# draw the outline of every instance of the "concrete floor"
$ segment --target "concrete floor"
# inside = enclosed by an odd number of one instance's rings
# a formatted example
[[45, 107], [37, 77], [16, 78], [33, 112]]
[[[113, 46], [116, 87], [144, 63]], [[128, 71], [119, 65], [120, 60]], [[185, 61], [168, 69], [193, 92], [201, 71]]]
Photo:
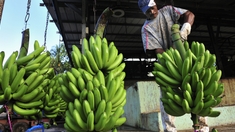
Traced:
[[[224, 126], [219, 126], [215, 127], [218, 131], [219, 132], [235, 132], [235, 123], [234, 125]], [[152, 131], [142, 130], [126, 126], [124, 126], [121, 128], [122, 129], [117, 131], [122, 132], [150, 132]], [[60, 127], [53, 127], [49, 129], [45, 129], [44, 132], [66, 132], [66, 130], [64, 128]], [[181, 130], [177, 132], [193, 132], [193, 129], [189, 130]], [[31, 131], [34, 132], [42, 132], [42, 130], [33, 130], [35, 131]]]

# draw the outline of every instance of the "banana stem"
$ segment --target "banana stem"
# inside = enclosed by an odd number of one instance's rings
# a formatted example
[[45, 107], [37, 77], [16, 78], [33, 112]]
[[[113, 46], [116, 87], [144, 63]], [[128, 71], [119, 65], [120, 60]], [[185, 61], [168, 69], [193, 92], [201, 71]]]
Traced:
[[99, 35], [102, 39], [103, 37], [104, 31], [108, 22], [109, 18], [112, 16], [113, 12], [111, 9], [112, 8], [107, 7], [102, 13], [99, 18], [96, 24], [94, 31], [94, 35]]
[[173, 45], [179, 52], [183, 60], [186, 58], [186, 50], [185, 50], [183, 42], [182, 42], [179, 29], [181, 27], [177, 24], [174, 24], [171, 29], [172, 32], [171, 35], [173, 43]]
[[199, 116], [195, 114], [191, 113], [191, 119], [193, 122], [193, 124], [194, 132], [199, 132]]

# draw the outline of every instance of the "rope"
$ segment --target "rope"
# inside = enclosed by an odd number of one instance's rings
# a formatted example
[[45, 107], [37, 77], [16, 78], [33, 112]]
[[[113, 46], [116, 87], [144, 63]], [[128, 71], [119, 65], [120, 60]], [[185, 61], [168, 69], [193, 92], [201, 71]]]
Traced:
[[10, 127], [11, 132], [13, 132], [12, 127], [12, 126], [9, 113], [8, 107], [9, 106], [5, 105], [4, 106], [6, 110], [8, 119], [8, 123]]

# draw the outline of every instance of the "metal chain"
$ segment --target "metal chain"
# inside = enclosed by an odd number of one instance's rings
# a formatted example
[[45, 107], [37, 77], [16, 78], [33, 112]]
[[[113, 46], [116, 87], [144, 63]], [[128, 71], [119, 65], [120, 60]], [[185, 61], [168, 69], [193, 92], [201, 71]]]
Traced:
[[49, 11], [47, 11], [46, 25], [44, 35], [44, 45], [46, 48], [46, 44], [47, 32], [48, 27], [49, 15]]
[[25, 30], [27, 27], [27, 23], [29, 19], [30, 15], [29, 11], [31, 4], [31, 0], [28, 0], [27, 4], [27, 8], [25, 18]]

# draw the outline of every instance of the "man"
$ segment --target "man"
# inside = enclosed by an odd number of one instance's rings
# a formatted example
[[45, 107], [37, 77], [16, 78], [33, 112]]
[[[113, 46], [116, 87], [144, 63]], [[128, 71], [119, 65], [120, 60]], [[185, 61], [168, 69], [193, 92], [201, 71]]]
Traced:
[[[190, 34], [191, 30], [191, 26], [193, 25], [194, 19], [194, 14], [188, 10], [171, 6], [165, 6], [158, 10], [156, 3], [156, 0], [139, 0], [138, 5], [142, 12], [146, 15], [147, 19], [144, 24], [141, 31], [142, 38], [144, 50], [147, 54], [154, 52], [155, 56], [158, 53], [162, 53], [170, 47], [172, 46], [171, 35], [171, 26], [175, 23], [180, 19], [184, 20], [183, 21], [183, 24], [181, 28], [180, 33], [182, 40], [187, 40], [187, 36]], [[177, 132], [176, 128], [174, 124], [174, 117], [167, 114], [164, 110], [164, 108], [161, 101], [160, 107], [164, 131], [169, 132]], [[201, 128], [201, 132], [209, 132], [209, 128], [205, 123], [205, 118], [200, 118], [200, 122], [206, 126]]]

